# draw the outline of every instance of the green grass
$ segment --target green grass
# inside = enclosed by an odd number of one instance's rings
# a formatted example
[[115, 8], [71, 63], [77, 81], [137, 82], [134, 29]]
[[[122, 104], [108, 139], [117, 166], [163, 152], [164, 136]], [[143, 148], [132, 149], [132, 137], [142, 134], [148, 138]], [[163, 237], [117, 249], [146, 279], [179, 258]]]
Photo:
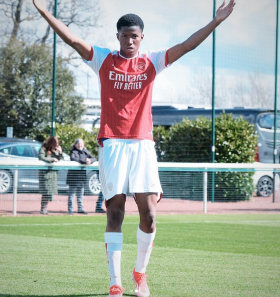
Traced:
[[[157, 217], [157, 233], [151, 259], [147, 271], [151, 297], [164, 297], [189, 296], [194, 297], [225, 296], [280, 296], [280, 215], [167, 215]], [[105, 216], [47, 216], [45, 217], [0, 217], [0, 296], [57, 296], [64, 297], [107, 296], [109, 281], [104, 243]], [[134, 286], [130, 278], [136, 259], [136, 232], [139, 219], [135, 216], [126, 216], [123, 227], [124, 241], [122, 257], [122, 273], [123, 285], [126, 289], [124, 296], [134, 296]]]

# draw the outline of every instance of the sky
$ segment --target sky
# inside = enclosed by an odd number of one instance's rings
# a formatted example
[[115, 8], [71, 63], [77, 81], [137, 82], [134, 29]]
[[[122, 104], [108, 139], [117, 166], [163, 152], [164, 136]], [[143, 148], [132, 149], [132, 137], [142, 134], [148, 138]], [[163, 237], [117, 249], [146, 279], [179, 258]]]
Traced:
[[[255, 107], [273, 107], [275, 55], [276, 0], [236, 0], [236, 5], [233, 12], [216, 30], [216, 101], [217, 107], [232, 107], [236, 106]], [[116, 37], [116, 22], [123, 15], [127, 13], [136, 13], [144, 20], [144, 39], [141, 43], [140, 51], [167, 49], [185, 40], [195, 32], [209, 23], [213, 17], [213, 0], [145, 0], [139, 1], [117, 0], [99, 0], [101, 11], [101, 28], [95, 29], [89, 35], [84, 37], [90, 44], [108, 48], [112, 50], [119, 50], [119, 43]], [[154, 87], [153, 103], [180, 103], [191, 106], [211, 106], [212, 62], [212, 34], [204, 42], [195, 49], [185, 55], [157, 76]], [[99, 98], [99, 87], [96, 75], [88, 66], [81, 61], [78, 68], [71, 68], [76, 77], [76, 91], [84, 97]], [[34, 24], [39, 27], [45, 22], [42, 18]], [[255, 94], [262, 94], [261, 102], [257, 102]], [[222, 0], [216, 0], [216, 8], [222, 4]], [[80, 31], [70, 27], [75, 33], [82, 35]]]
[[[250, 77], [258, 75], [262, 83], [262, 89], [267, 89], [266, 94], [270, 93], [271, 100], [265, 104], [269, 105], [273, 104], [275, 56], [276, 0], [236, 0], [236, 5], [234, 11], [216, 30], [216, 95], [221, 107], [232, 107], [243, 104], [248, 106], [258, 104], [252, 99], [253, 93]], [[169, 48], [185, 40], [195, 32], [209, 23], [213, 16], [213, 0], [171, 0], [157, 1], [144, 0], [140, 1], [108, 0], [101, 0], [100, 4], [103, 15], [103, 28], [95, 35], [85, 39], [94, 46], [97, 39], [101, 44], [95, 45], [107, 47], [112, 50], [119, 49], [119, 44], [116, 38], [116, 22], [123, 14], [130, 13], [138, 14], [143, 20], [145, 25], [144, 32], [144, 39], [141, 44], [140, 51]], [[210, 105], [209, 97], [211, 93], [212, 53], [212, 34], [198, 47], [177, 61], [157, 76], [154, 88], [154, 102], [183, 103], [189, 105]], [[82, 64], [79, 68], [82, 74], [78, 78], [77, 91], [94, 98], [98, 97], [98, 82], [95, 75], [88, 66]], [[221, 5], [222, 1], [216, 0], [217, 8]], [[86, 79], [88, 74], [90, 84], [85, 83]], [[225, 95], [228, 99], [222, 99]]]

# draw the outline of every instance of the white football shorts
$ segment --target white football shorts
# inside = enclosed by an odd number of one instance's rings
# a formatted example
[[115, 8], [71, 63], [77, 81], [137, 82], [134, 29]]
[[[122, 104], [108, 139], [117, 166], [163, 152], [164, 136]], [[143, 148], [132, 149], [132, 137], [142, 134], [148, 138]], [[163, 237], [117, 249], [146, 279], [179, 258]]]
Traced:
[[102, 188], [102, 192], [106, 201], [118, 194], [127, 194], [127, 190], [129, 185], [129, 191], [135, 198], [135, 193], [158, 193], [158, 202], [161, 198], [162, 190], [159, 178], [156, 153], [154, 148], [155, 144], [153, 141], [149, 140], [127, 139], [107, 139], [103, 141], [103, 147], [99, 147], [99, 176]]

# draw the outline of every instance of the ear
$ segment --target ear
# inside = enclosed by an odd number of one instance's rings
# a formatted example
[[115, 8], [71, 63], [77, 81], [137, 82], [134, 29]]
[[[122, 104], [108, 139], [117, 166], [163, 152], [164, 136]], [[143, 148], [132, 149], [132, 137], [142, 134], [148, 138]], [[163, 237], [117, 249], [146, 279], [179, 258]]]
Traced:
[[116, 33], [117, 38], [119, 41], [119, 33]]
[[144, 38], [144, 34], [141, 34], [141, 42]]

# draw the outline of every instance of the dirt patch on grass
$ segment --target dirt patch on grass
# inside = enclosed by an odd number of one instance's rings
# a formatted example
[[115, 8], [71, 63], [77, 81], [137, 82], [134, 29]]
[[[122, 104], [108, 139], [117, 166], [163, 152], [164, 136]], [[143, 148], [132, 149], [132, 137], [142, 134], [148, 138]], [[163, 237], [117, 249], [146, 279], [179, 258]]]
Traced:
[[[214, 202], [208, 201], [206, 206], [208, 214], [224, 214], [267, 213], [280, 214], [280, 192], [275, 195], [275, 200], [273, 203], [273, 197], [251, 197], [249, 201], [229, 202]], [[168, 197], [164, 197], [158, 204], [157, 209], [158, 214], [204, 214], [204, 208], [203, 201], [193, 201], [181, 199], [169, 199]], [[40, 208], [41, 194], [17, 194], [16, 212], [18, 216], [25, 216], [40, 215]], [[55, 195], [48, 205], [49, 215], [68, 215], [67, 203], [68, 196], [64, 195]], [[13, 201], [13, 194], [4, 194], [0, 196], [0, 216], [12, 216], [14, 204]], [[96, 196], [84, 196], [84, 208], [88, 213], [90, 215], [105, 215], [95, 213], [96, 202], [98, 197]], [[132, 197], [127, 197], [125, 209], [127, 214], [137, 214], [138, 212], [137, 205]], [[77, 208], [77, 204], [75, 200], [74, 215], [78, 215], [76, 212]], [[104, 204], [102, 208], [106, 209]]]

